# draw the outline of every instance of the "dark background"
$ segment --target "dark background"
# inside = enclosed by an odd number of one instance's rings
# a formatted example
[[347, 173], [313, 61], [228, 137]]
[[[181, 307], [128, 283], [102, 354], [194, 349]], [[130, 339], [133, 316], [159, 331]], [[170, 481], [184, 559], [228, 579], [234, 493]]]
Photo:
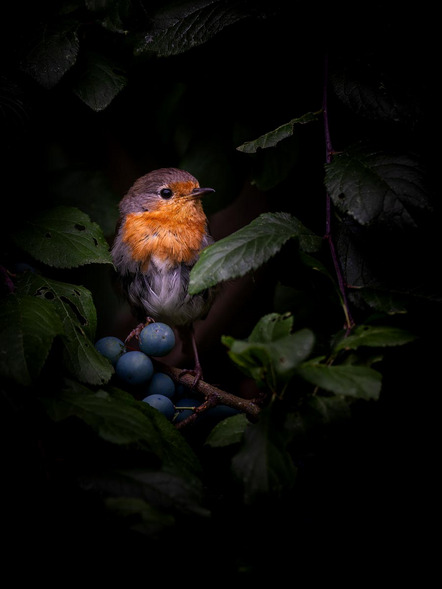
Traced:
[[[278, 184], [264, 191], [249, 182], [262, 161], [238, 152], [235, 147], [309, 111], [322, 108], [324, 54], [328, 53], [331, 69], [345, 63], [381, 64], [404, 94], [415, 97], [421, 116], [411, 132], [398, 134], [392, 123], [385, 125], [355, 117], [331, 93], [329, 107], [332, 138], [337, 151], [358, 139], [376, 139], [379, 145], [413, 147], [424, 157], [434, 181], [440, 157], [436, 86], [439, 71], [435, 14], [421, 6], [409, 11], [402, 5], [372, 3], [356, 8], [354, 4], [257, 3], [251, 16], [225, 28], [205, 44], [173, 57], [134, 57], [130, 43], [91, 20], [82, 27], [81, 47], [100, 52], [119, 61], [126, 71], [127, 85], [104, 111], [94, 112], [72, 92], [75, 67], [52, 90], [45, 89], [23, 72], [19, 65], [33, 39], [67, 2], [29, 4], [17, 3], [3, 7], [2, 60], [0, 103], [2, 186], [1, 240], [3, 263], [7, 265], [17, 255], [9, 240], [10, 231], [32, 214], [55, 203], [78, 206], [100, 224], [111, 244], [119, 200], [137, 177], [157, 167], [184, 166], [204, 184], [217, 189], [213, 199], [204, 202], [215, 239], [231, 234], [263, 211], [286, 210], [321, 236], [325, 227], [323, 172], [325, 153], [322, 124], [299, 128], [289, 143], [289, 152], [295, 156]], [[277, 537], [286, 505], [250, 522], [235, 512], [221, 528], [225, 541], [211, 538], [213, 548], [230, 555], [242, 541], [228, 526], [235, 520], [254, 563], [261, 549], [280, 571], [298, 554], [299, 567], [313, 573], [322, 570], [322, 553], [332, 554], [335, 573], [354, 559], [363, 561], [355, 579], [366, 577], [384, 558], [398, 574], [406, 572], [434, 519], [429, 500], [434, 490], [433, 473], [438, 464], [428, 464], [438, 429], [431, 421], [438, 385], [435, 378], [440, 346], [438, 339], [392, 355], [385, 383], [388, 394], [329, 450], [323, 453], [289, 516], [302, 530], [295, 548]], [[209, 318], [197, 327], [207, 381], [248, 395], [250, 382], [242, 379], [231, 365], [219, 341], [222, 334], [246, 337], [258, 318], [273, 309], [273, 285], [278, 272], [291, 273], [289, 250], [287, 256], [226, 287]], [[59, 522], [56, 496], [43, 497], [36, 491], [36, 509], [17, 531], [16, 554], [22, 540], [27, 550], [38, 545], [43, 534], [49, 534], [46, 555], [51, 562], [51, 551], [65, 564], [69, 562], [56, 537], [93, 561], [97, 542], [113, 555], [113, 536], [107, 534], [106, 521], [95, 522], [81, 550], [71, 538], [83, 531], [94, 506], [77, 504], [72, 513], [61, 500], [64, 522]], [[436, 201], [436, 214], [398, 251], [383, 238], [375, 256], [379, 264], [394, 251], [400, 280], [413, 282], [439, 274], [436, 252], [440, 207]], [[108, 267], [70, 272], [69, 281], [85, 284], [93, 293], [98, 315], [98, 334], [123, 336], [135, 323], [120, 300]], [[33, 479], [41, 476], [20, 429], [13, 432], [15, 424], [8, 431], [5, 451], [13, 445], [17, 453], [9, 454], [7, 476], [15, 500], [29, 503]], [[438, 315], [430, 304], [411, 317], [411, 322], [430, 337], [437, 328]], [[275, 539], [265, 549], [253, 538], [257, 528]], [[323, 316], [319, 308], [316, 321], [340, 327], [341, 318]], [[137, 34], [150, 24], [141, 17], [128, 23]], [[103, 568], [110, 566], [107, 558], [97, 560]], [[307, 516], [295, 514], [300, 504]], [[130, 545], [138, 559], [142, 550]], [[151, 5], [139, 14], [153, 14]], [[170, 361], [186, 363], [179, 355]], [[203, 550], [205, 560], [211, 550]]]

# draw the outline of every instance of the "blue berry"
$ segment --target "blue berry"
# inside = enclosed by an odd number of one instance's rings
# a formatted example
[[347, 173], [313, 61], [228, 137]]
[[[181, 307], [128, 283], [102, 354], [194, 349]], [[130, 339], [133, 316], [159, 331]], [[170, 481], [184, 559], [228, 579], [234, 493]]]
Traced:
[[138, 385], [146, 383], [152, 377], [154, 370], [151, 359], [147, 355], [140, 351], [129, 351], [122, 355], [118, 360], [115, 367], [116, 374], [123, 380], [129, 384]]
[[149, 356], [164, 356], [170, 352], [175, 345], [175, 335], [173, 329], [165, 323], [157, 322], [149, 324], [143, 328], [139, 336], [139, 349]]
[[100, 339], [95, 343], [95, 347], [97, 351], [105, 357], [114, 365], [115, 365], [120, 357], [125, 351], [125, 346], [123, 342], [119, 338], [112, 336], [105, 336]]
[[161, 394], [165, 396], [170, 398], [175, 395], [175, 384], [171, 377], [163, 373], [158, 372], [154, 373], [148, 385], [147, 391], [149, 395], [154, 394]]
[[172, 420], [175, 413], [175, 408], [173, 403], [170, 398], [164, 395], [160, 394], [150, 394], [142, 400], [147, 403], [152, 407], [156, 409], [164, 415], [167, 419]]

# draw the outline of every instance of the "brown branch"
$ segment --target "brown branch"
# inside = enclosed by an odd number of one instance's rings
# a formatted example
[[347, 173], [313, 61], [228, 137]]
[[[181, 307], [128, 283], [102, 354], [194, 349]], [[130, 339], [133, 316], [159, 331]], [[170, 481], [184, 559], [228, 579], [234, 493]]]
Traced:
[[170, 366], [156, 359], [153, 359], [154, 365], [158, 370], [167, 374], [177, 383], [181, 383], [199, 393], [205, 398], [204, 402], [196, 408], [193, 415], [179, 423], [176, 427], [182, 427], [195, 420], [198, 414], [213, 406], [223, 404], [236, 409], [247, 414], [252, 419], [257, 419], [261, 409], [258, 399], [244, 399], [216, 387], [208, 383], [203, 380], [199, 380], [193, 388], [194, 379], [191, 374], [185, 373], [182, 369]]

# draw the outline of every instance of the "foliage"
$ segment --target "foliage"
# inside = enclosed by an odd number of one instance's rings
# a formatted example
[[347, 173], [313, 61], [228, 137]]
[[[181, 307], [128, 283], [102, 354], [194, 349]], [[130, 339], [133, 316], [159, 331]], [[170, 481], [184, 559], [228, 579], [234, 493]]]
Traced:
[[[158, 539], [208, 537], [201, 556], [211, 555], [226, 530], [233, 537], [230, 558], [224, 553], [227, 574], [258, 572], [282, 553], [282, 535], [269, 541], [266, 526], [285, 520], [297, 550], [311, 528], [350, 526], [351, 516], [336, 516], [333, 499], [351, 513], [376, 499], [369, 489], [353, 493], [352, 467], [365, 474], [366, 457], [379, 450], [372, 432], [389, 416], [411, 401], [416, 407], [421, 401], [414, 387], [430, 380], [434, 346], [426, 341], [441, 311], [433, 258], [439, 209], [431, 170], [436, 159], [428, 139], [431, 79], [422, 68], [431, 66], [432, 47], [411, 50], [404, 41], [395, 8], [384, 8], [383, 15], [368, 14], [363, 31], [343, 30], [345, 7], [329, 6], [320, 22], [309, 8], [280, 3], [210, 0], [157, 3], [126, 0], [74, 1], [26, 7], [26, 20], [17, 19], [17, 6], [11, 6], [11, 27], [2, 41], [14, 57], [1, 76], [2, 160], [5, 165], [5, 194], [11, 206], [2, 228], [2, 298], [0, 302], [0, 367], [5, 438], [9, 441], [17, 425], [26, 454], [28, 439], [45, 450], [38, 459], [67, 499], [82, 497], [78, 511], [81, 525], [104, 524], [112, 539], [120, 535], [131, 545], [154, 546]], [[216, 198], [206, 206], [208, 214], [227, 209], [245, 184], [267, 194], [267, 210], [207, 248], [191, 272], [191, 294], [264, 272], [272, 297], [271, 306], [257, 293], [259, 312], [247, 331], [227, 322], [219, 347], [223, 358], [214, 359], [223, 388], [240, 400], [240, 383], [253, 383], [259, 417], [242, 412], [218, 422], [178, 429], [119, 382], [111, 364], [93, 348], [118, 304], [112, 297], [112, 263], [109, 251], [121, 187], [146, 169], [170, 164], [188, 168], [203, 184], [216, 186]], [[11, 452], [13, 487], [23, 487], [22, 455]], [[399, 46], [406, 53], [399, 56], [387, 48]], [[378, 32], [378, 45], [372, 50], [373, 29]], [[294, 39], [293, 25], [305, 27]], [[12, 528], [20, 518], [14, 510]]]

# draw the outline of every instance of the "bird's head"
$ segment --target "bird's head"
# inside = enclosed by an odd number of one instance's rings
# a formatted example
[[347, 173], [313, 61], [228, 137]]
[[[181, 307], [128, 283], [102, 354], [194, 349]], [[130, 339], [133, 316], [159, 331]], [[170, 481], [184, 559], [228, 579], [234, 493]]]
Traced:
[[162, 212], [169, 214], [194, 207], [201, 207], [200, 198], [207, 193], [215, 191], [211, 188], [201, 188], [196, 178], [186, 171], [175, 168], [160, 168], [138, 178], [120, 203], [120, 211], [123, 216], [132, 213], [155, 212]]

